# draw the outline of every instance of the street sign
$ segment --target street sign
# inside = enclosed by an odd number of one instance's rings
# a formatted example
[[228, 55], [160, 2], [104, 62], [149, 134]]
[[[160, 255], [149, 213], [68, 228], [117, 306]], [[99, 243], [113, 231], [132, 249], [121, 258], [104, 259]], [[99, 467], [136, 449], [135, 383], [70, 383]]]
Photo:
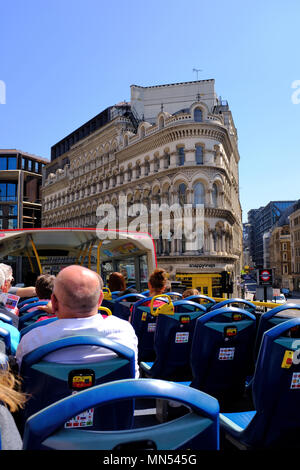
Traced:
[[262, 286], [271, 286], [273, 281], [272, 270], [270, 269], [259, 269], [258, 272], [258, 284]]

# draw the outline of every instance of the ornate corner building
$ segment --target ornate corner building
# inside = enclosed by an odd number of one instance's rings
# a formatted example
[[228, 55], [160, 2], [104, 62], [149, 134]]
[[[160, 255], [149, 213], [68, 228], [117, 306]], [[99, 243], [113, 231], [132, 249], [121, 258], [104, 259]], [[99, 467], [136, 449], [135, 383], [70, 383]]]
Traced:
[[[43, 213], [42, 226], [47, 227], [96, 227], [99, 221], [96, 210], [104, 204], [112, 204], [118, 217], [120, 197], [127, 198], [127, 206], [140, 205], [148, 209], [148, 215], [164, 204], [169, 206], [188, 207], [192, 216], [200, 204], [203, 209], [202, 245], [190, 251], [184, 235], [180, 238], [174, 238], [177, 220], [173, 213], [168, 236], [162, 236], [165, 221], [161, 213], [155, 240], [158, 264], [168, 271], [171, 279], [181, 280], [186, 286], [201, 288], [202, 293], [216, 296], [220, 295], [221, 272], [228, 271], [233, 282], [233, 293], [237, 294], [237, 282], [241, 269], [242, 245], [242, 220], [239, 196], [239, 179], [238, 170], [239, 158], [237, 133], [228, 103], [220, 100], [214, 91], [214, 79], [145, 87], [131, 85], [131, 103], [123, 102], [108, 108], [56, 144], [51, 149], [51, 162], [44, 168], [43, 183]], [[153, 225], [148, 218], [148, 231], [152, 234]], [[128, 216], [128, 224], [135, 218]]]

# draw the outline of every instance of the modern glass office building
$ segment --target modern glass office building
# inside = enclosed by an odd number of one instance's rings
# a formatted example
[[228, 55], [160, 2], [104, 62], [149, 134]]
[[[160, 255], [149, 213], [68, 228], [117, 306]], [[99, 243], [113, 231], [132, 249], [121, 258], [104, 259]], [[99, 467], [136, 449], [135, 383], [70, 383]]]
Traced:
[[14, 149], [0, 149], [0, 229], [4, 230], [20, 228], [32, 228], [41, 226], [41, 197], [40, 193], [42, 181], [42, 169], [48, 161], [48, 160]]

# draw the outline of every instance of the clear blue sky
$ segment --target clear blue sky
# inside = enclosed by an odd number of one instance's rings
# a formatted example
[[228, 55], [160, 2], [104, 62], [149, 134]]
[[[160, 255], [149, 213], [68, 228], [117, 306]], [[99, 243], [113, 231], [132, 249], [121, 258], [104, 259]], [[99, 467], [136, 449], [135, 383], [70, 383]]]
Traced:
[[299, 183], [300, 173], [300, 104], [292, 104], [292, 82], [300, 80], [299, 43], [300, 0], [215, 0], [211, 2], [200, 0], [84, 0], [0, 0], [0, 80], [6, 83], [6, 104], [0, 104], [0, 148], [16, 148], [50, 159], [50, 147], [59, 140], [107, 107], [125, 99], [130, 101], [130, 84], [145, 86], [196, 80], [196, 75], [192, 68], [203, 69], [198, 78], [214, 78], [217, 94], [228, 100], [239, 135], [240, 168], [240, 198], [245, 222], [248, 210], [265, 205], [271, 200], [300, 199]]

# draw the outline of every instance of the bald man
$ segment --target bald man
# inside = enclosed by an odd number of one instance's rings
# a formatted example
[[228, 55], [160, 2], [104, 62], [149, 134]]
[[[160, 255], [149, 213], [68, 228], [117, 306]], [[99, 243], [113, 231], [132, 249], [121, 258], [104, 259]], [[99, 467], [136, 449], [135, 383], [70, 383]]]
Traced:
[[[73, 265], [63, 269], [56, 277], [51, 300], [53, 313], [57, 316], [58, 320], [43, 326], [33, 329], [23, 336], [18, 346], [16, 355], [17, 361], [20, 367], [24, 355], [41, 346], [52, 341], [71, 336], [88, 335], [95, 335], [102, 338], [106, 338], [124, 345], [134, 350], [136, 359], [136, 377], [138, 377], [137, 350], [137, 338], [134, 330], [130, 323], [113, 316], [108, 316], [105, 320], [98, 312], [98, 307], [103, 299], [102, 287], [103, 282], [100, 276], [92, 270], [77, 265]], [[69, 363], [86, 363], [111, 357], [113, 353], [96, 346], [81, 345], [62, 349], [46, 356], [45, 360], [52, 362]]]

